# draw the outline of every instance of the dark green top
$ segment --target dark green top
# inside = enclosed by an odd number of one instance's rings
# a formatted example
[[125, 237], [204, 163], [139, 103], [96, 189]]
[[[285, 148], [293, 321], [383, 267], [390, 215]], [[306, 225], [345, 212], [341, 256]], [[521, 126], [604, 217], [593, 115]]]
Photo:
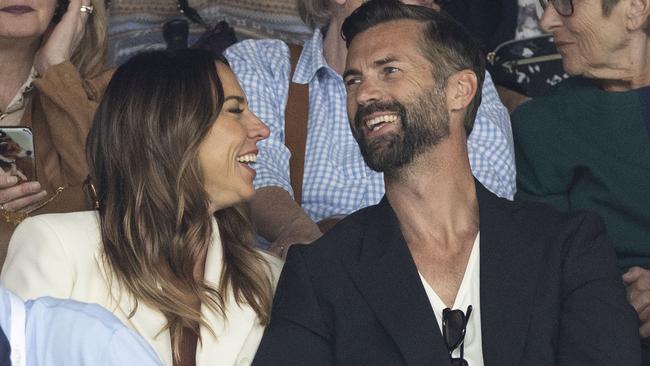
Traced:
[[650, 269], [650, 87], [624, 92], [605, 92], [596, 87], [591, 81], [579, 77], [562, 82], [549, 96], [537, 98], [520, 106], [512, 116], [516, 158], [518, 192], [515, 198], [543, 201], [563, 210], [587, 209], [599, 213], [606, 222], [608, 232], [617, 253], [619, 268], [624, 269], [637, 265]]

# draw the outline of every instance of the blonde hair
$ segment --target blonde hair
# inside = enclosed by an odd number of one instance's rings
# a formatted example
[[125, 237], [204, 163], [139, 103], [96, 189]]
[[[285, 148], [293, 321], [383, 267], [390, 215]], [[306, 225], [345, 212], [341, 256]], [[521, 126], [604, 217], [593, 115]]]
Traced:
[[76, 66], [82, 77], [87, 78], [95, 76], [105, 69], [107, 56], [107, 40], [108, 18], [107, 11], [104, 4], [104, 0], [92, 0], [91, 3], [94, 8], [93, 14], [89, 16], [82, 38], [74, 51], [70, 60], [72, 64]]
[[297, 6], [299, 14], [303, 22], [312, 29], [324, 29], [329, 23], [332, 16], [332, 7], [331, 0], [297, 0]]

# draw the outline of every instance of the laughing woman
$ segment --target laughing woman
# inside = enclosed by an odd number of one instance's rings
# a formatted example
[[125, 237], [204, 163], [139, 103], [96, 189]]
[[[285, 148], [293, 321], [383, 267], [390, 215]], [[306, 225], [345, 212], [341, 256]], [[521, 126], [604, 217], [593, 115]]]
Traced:
[[11, 241], [7, 259], [0, 278], [3, 284], [25, 299], [47, 295], [101, 304], [150, 342], [166, 365], [241, 365], [252, 359], [268, 319], [274, 284], [281, 265], [276, 259], [255, 249], [253, 231], [237, 206], [252, 196], [255, 172], [251, 166], [257, 154], [256, 143], [269, 135], [268, 128], [248, 109], [247, 100], [229, 67], [206, 52], [195, 49], [174, 52], [158, 51], [136, 56], [117, 70], [99, 106], [87, 143], [91, 188], [96, 194], [98, 211], [39, 216], [25, 220], [17, 229]]

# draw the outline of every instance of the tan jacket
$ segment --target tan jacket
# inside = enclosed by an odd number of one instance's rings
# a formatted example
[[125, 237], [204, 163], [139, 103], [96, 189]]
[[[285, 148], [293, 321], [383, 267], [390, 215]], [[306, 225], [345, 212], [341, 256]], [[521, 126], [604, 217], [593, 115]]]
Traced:
[[[36, 169], [39, 182], [49, 195], [53, 195], [58, 187], [64, 187], [63, 192], [47, 205], [32, 214], [67, 212], [90, 209], [90, 203], [82, 189], [82, 184], [88, 174], [88, 169], [85, 156], [85, 141], [99, 100], [114, 70], [109, 70], [90, 80], [84, 80], [75, 67], [69, 61], [49, 68], [43, 77], [35, 80], [35, 87], [30, 104], [26, 106], [21, 125], [31, 127], [34, 135], [34, 147], [36, 159]], [[4, 261], [10, 237], [15, 228], [0, 217], [0, 267]]]
[[[7, 258], [0, 277], [1, 284], [26, 300], [42, 296], [52, 296], [99, 304], [112, 312], [127, 326], [137, 332], [150, 343], [165, 365], [172, 365], [171, 341], [169, 331], [161, 332], [167, 321], [162, 313], [140, 302], [134, 316], [128, 317], [135, 305], [132, 296], [120, 287], [117, 279], [105, 265], [99, 230], [99, 220], [96, 211], [86, 211], [61, 214], [41, 215], [29, 218], [19, 225], [11, 241]], [[196, 366], [219, 365], [250, 365], [262, 336], [264, 328], [251, 307], [237, 304], [230, 289], [225, 308], [227, 320], [207, 307], [202, 307], [201, 312], [217, 336], [212, 335], [207, 328], [201, 328], [202, 344], [197, 345]], [[204, 280], [218, 287], [223, 267], [221, 242], [215, 222], [213, 241], [207, 252], [204, 274]], [[282, 266], [281, 260], [262, 252], [271, 270], [270, 276], [275, 286]]]

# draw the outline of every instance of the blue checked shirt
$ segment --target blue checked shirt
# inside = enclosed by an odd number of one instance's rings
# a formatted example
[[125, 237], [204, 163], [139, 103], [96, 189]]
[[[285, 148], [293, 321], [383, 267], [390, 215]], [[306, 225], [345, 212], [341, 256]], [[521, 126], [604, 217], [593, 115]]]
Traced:
[[[311, 39], [306, 42], [292, 80], [297, 83], [309, 84], [309, 113], [302, 196], [302, 207], [315, 222], [333, 215], [346, 215], [361, 208], [378, 203], [384, 193], [383, 174], [373, 171], [367, 167], [349, 128], [346, 106], [346, 91], [342, 77], [326, 64], [323, 54], [321, 32], [316, 30]], [[270, 127], [270, 137], [258, 144], [259, 152], [255, 187], [279, 186], [292, 193], [289, 170], [290, 153], [284, 144], [284, 115], [287, 98], [290, 72], [290, 57], [287, 45], [280, 40], [246, 40], [232, 46], [224, 53], [248, 98], [251, 110]], [[512, 134], [508, 112], [499, 99], [490, 76], [487, 73], [483, 89], [483, 101], [479, 109], [473, 130], [468, 140], [469, 159], [473, 173], [481, 183], [498, 196], [512, 199], [515, 192], [515, 170]]]

